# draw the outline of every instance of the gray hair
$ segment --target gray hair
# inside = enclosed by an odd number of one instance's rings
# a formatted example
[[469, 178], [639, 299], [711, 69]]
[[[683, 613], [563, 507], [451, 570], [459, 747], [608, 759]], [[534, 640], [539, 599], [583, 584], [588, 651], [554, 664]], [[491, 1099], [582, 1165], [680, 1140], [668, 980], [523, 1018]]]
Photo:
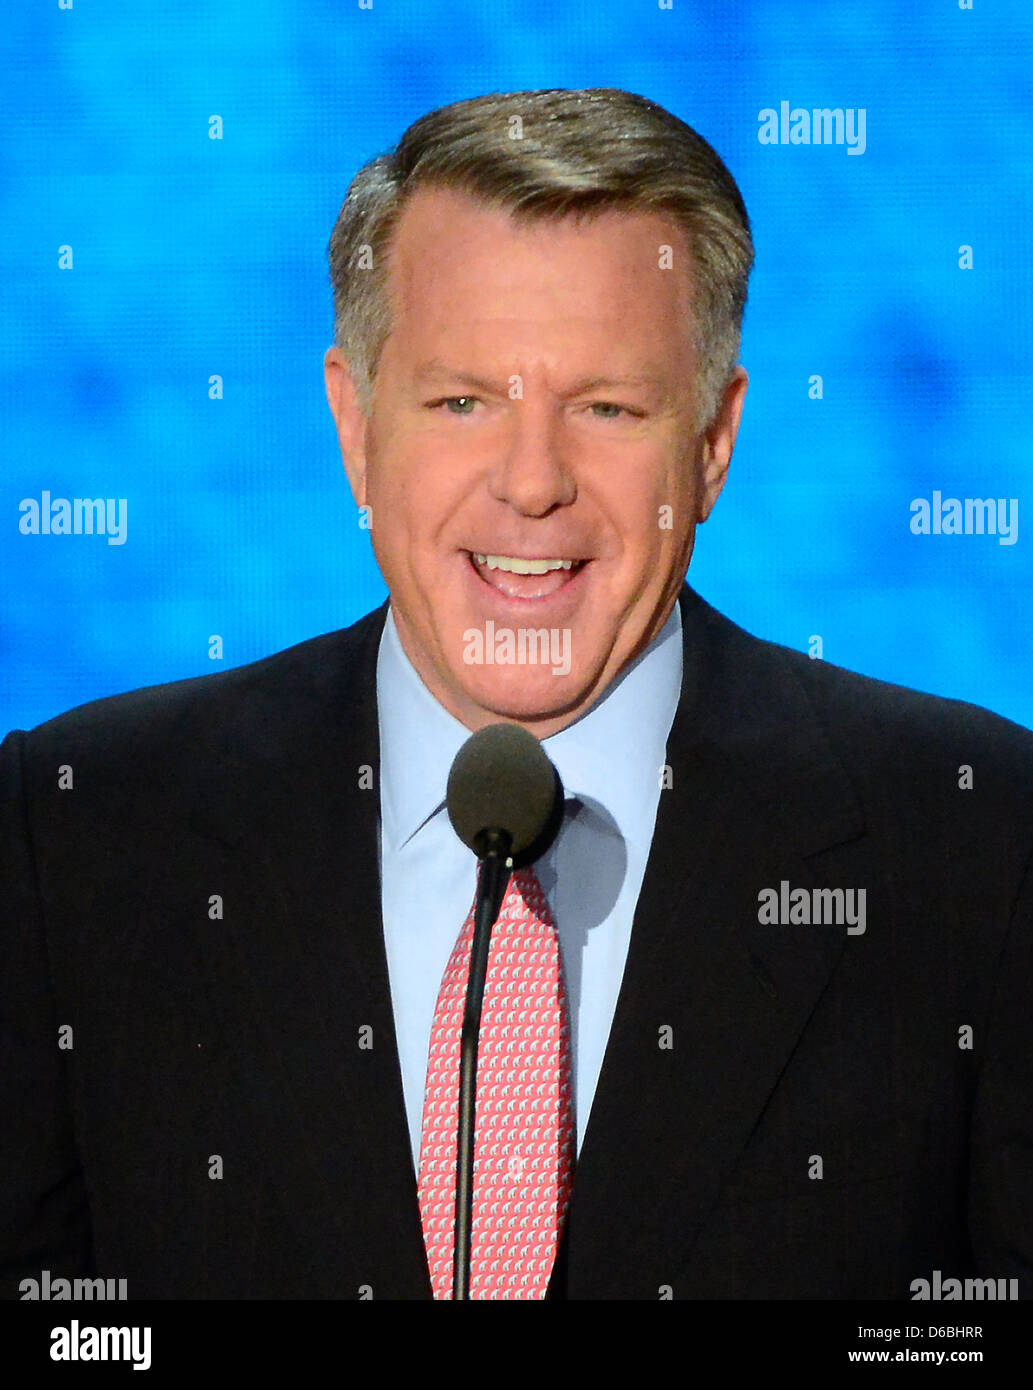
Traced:
[[714, 149], [691, 127], [655, 102], [620, 89], [557, 89], [491, 94], [446, 105], [421, 117], [406, 130], [396, 148], [367, 162], [352, 180], [327, 247], [335, 314], [334, 341], [350, 366], [362, 411], [370, 413], [379, 358], [391, 328], [387, 273], [392, 238], [405, 202], [416, 189], [430, 185], [468, 192], [492, 208], [529, 220], [587, 215], [611, 209], [666, 212], [686, 234], [693, 261], [694, 342], [700, 366], [696, 421], [699, 430], [710, 424], [738, 360], [753, 248], [747, 211], [736, 182]]

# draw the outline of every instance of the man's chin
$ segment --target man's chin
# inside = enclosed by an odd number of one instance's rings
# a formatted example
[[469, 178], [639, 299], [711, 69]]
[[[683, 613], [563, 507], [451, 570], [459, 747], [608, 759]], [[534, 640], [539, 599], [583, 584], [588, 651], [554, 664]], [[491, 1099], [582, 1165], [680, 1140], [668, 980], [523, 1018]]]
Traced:
[[468, 705], [474, 707], [479, 726], [498, 721], [518, 722], [529, 727], [552, 725], [559, 727], [577, 717], [589, 696], [588, 683], [571, 672], [554, 674], [548, 669], [532, 673], [520, 672], [518, 680], [485, 671], [483, 679], [464, 681], [464, 694]]

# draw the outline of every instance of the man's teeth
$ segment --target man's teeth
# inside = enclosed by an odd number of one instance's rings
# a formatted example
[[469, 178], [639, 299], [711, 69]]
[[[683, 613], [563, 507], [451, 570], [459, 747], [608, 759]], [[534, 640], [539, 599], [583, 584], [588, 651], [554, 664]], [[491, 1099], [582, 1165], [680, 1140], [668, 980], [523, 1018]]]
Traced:
[[507, 572], [522, 574], [540, 575], [556, 569], [570, 570], [575, 562], [571, 559], [523, 559], [505, 556], [476, 554], [474, 558], [478, 564], [487, 566], [488, 569], [500, 569]]

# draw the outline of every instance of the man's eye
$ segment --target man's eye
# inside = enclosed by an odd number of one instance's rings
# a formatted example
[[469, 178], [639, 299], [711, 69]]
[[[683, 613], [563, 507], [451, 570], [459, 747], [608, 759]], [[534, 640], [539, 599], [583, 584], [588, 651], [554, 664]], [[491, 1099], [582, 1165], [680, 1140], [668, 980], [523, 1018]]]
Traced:
[[622, 413], [627, 413], [624, 407], [611, 402], [596, 402], [591, 405], [591, 409], [599, 415], [599, 418], [612, 419], [616, 419]]
[[466, 415], [470, 414], [477, 398], [466, 396], [445, 398], [441, 401], [435, 402], [435, 405], [445, 404], [451, 413]]

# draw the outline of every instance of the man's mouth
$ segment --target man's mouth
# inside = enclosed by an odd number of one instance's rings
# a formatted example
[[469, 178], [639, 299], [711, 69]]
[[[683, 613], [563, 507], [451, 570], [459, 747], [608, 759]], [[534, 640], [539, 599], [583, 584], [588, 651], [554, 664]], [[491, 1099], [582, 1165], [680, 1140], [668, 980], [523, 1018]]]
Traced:
[[507, 597], [530, 599], [546, 597], [556, 592], [569, 582], [588, 561], [574, 558], [528, 558], [470, 552], [470, 561], [475, 571], [484, 582]]

